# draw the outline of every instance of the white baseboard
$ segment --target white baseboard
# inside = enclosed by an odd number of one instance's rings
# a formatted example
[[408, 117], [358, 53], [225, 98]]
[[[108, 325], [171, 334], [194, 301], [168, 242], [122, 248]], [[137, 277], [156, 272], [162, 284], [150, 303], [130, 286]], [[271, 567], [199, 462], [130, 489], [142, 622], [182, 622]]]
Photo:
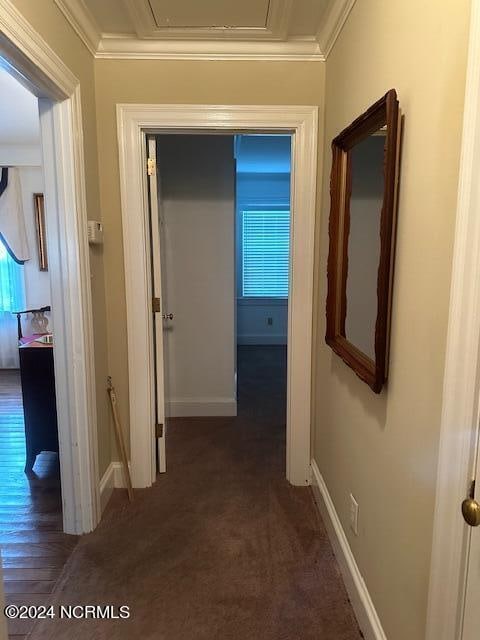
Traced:
[[113, 492], [114, 486], [114, 463], [111, 462], [100, 481], [99, 487], [100, 491], [100, 496], [101, 512], [103, 513], [110, 499]]
[[364, 580], [354, 557], [325, 482], [314, 459], [311, 463], [312, 473], [312, 487], [317, 505], [325, 525], [345, 583], [346, 588], [360, 627], [366, 640], [387, 640], [386, 636]]
[[126, 486], [122, 463], [116, 461], [110, 463], [100, 482], [100, 497], [101, 511], [103, 513], [110, 499], [115, 488], [125, 488]]
[[197, 417], [228, 416], [237, 416], [237, 402], [235, 398], [219, 398], [179, 398], [171, 399], [168, 403], [168, 415], [172, 417]]
[[282, 334], [274, 335], [265, 335], [260, 334], [256, 335], [237, 335], [237, 345], [287, 345], [287, 336]]

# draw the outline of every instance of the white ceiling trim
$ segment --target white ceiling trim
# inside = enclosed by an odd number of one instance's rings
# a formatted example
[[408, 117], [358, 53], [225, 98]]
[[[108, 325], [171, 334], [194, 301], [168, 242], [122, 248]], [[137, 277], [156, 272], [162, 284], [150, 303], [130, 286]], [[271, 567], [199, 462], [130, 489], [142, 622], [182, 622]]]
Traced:
[[[63, 100], [72, 95], [78, 84], [78, 80], [71, 71], [34, 29], [10, 0], [0, 0], [0, 55], [3, 59], [2, 67], [7, 69], [19, 82], [38, 97], [45, 97]], [[30, 64], [33, 59], [36, 65]]]
[[69, 23], [93, 56], [95, 56], [101, 37], [100, 29], [90, 11], [82, 0], [53, 0], [64, 15]]
[[254, 41], [275, 40], [286, 40], [293, 0], [270, 0], [266, 27], [246, 27], [242, 26], [232, 27], [157, 27], [154, 22], [151, 9], [148, 0], [124, 0], [124, 4], [127, 9], [137, 34], [142, 39], [213, 40], [250, 40]]
[[288, 32], [293, 6], [293, 0], [276, 0], [274, 1], [270, 0], [267, 24], [267, 29], [272, 34], [271, 38], [285, 41], [288, 36]]
[[106, 37], [100, 41], [95, 57], [101, 59], [125, 59], [194, 60], [309, 60], [323, 61], [324, 57], [315, 38], [308, 39], [290, 40], [285, 42], [269, 41], [256, 42], [242, 41], [233, 43], [229, 41], [189, 41], [167, 40], [163, 41], [143, 40], [132, 38], [112, 38]]
[[[233, 41], [222, 36], [222, 39], [198, 39], [198, 33], [201, 29], [182, 30], [196, 33], [196, 40], [191, 39], [175, 40], [170, 33], [170, 39], [163, 33], [166, 29], [161, 30], [162, 39], [142, 39], [120, 34], [101, 33], [100, 29], [88, 8], [82, 0], [53, 0], [93, 56], [100, 59], [217, 60], [266, 60], [325, 61], [341, 31], [356, 0], [332, 0], [328, 8], [316, 37], [305, 37], [286, 39], [291, 10], [293, 4], [292, 0], [277, 0], [270, 11], [268, 28], [277, 35], [273, 38], [267, 37], [266, 29], [253, 29], [257, 39], [252, 35], [246, 40], [239, 40], [237, 35]], [[133, 0], [126, 0], [133, 6]]]
[[322, 20], [322, 24], [317, 33], [317, 38], [320, 48], [326, 59], [330, 53], [349, 15], [354, 5], [356, 0], [332, 0]]

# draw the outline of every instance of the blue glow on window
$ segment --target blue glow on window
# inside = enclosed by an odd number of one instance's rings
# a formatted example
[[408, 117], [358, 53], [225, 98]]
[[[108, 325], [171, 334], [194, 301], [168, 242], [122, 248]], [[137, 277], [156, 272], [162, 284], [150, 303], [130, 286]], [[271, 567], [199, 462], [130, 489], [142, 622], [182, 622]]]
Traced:
[[0, 238], [0, 312], [14, 312], [22, 309], [24, 305], [24, 277], [22, 265], [17, 264], [9, 254]]
[[289, 256], [290, 214], [288, 210], [269, 211], [253, 210], [242, 211], [242, 272], [243, 276], [242, 293], [243, 297], [276, 297], [283, 298], [288, 297], [289, 283]]

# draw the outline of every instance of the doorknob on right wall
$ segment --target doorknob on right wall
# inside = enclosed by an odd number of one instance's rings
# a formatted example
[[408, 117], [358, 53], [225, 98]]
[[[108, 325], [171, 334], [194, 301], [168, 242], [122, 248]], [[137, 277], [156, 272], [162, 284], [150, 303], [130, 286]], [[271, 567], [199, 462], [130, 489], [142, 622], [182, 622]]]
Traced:
[[475, 481], [472, 481], [470, 488], [469, 497], [465, 499], [462, 503], [462, 514], [466, 523], [472, 527], [476, 527], [480, 525], [480, 505], [475, 499]]

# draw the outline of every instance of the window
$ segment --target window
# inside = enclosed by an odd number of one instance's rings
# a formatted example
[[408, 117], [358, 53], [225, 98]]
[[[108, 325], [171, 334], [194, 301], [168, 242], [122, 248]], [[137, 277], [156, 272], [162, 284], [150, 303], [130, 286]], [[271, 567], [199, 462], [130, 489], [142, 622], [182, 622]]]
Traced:
[[9, 254], [4, 244], [0, 238], [0, 312], [14, 312], [22, 309], [24, 301], [24, 291], [23, 270], [21, 265], [17, 264]]
[[242, 253], [242, 296], [247, 297], [274, 297], [283, 298], [288, 297], [289, 267], [289, 252], [290, 210], [242, 210], [242, 231], [241, 235]]

